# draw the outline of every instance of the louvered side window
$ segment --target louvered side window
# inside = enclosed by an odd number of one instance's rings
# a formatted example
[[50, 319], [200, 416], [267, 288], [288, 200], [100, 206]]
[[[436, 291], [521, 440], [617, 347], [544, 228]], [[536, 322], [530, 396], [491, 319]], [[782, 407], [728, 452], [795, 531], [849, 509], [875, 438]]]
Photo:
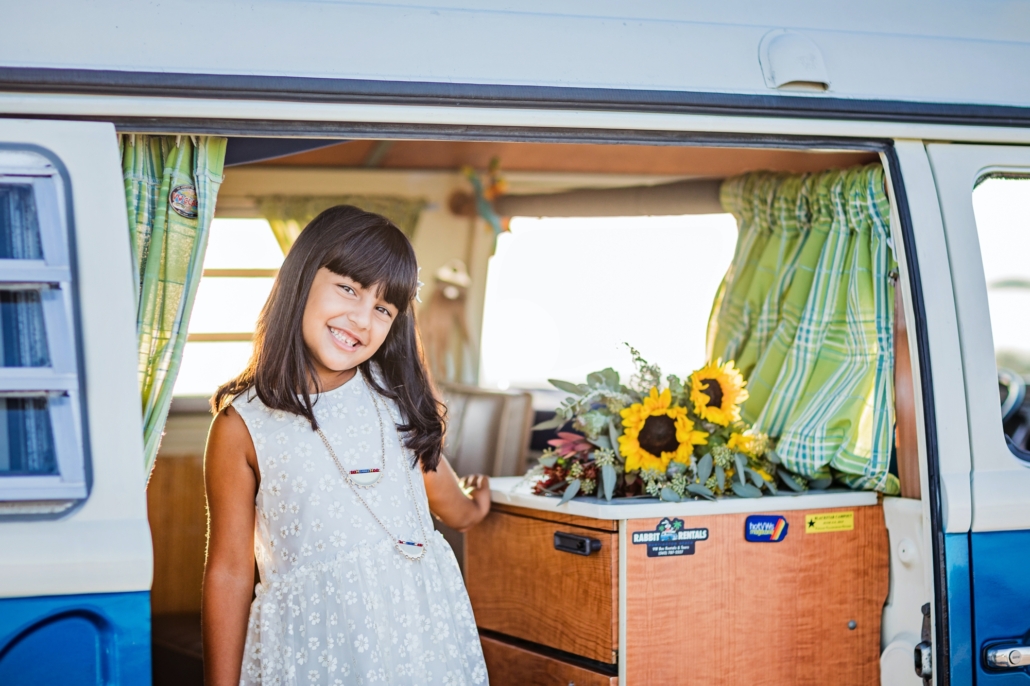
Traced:
[[55, 169], [43, 158], [30, 153], [1, 153], [0, 158], [0, 501], [73, 500], [86, 497], [80, 389], [73, 310], [73, 288], [68, 227], [59, 193], [62, 182]]

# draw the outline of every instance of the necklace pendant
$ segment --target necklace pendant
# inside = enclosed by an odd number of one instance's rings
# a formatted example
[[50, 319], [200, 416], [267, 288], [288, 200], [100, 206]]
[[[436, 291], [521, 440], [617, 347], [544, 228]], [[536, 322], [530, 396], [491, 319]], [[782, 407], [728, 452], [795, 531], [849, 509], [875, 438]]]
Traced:
[[382, 478], [382, 471], [377, 468], [371, 469], [349, 470], [349, 479], [356, 485], [365, 488], [375, 485]]
[[396, 546], [400, 553], [410, 560], [419, 560], [425, 553], [425, 544], [412, 541], [397, 540]]

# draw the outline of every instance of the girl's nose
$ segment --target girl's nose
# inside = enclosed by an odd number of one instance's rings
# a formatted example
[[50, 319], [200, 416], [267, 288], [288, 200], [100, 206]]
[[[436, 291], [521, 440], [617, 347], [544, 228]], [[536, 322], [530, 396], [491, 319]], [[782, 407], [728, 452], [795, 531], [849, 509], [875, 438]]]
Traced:
[[371, 320], [371, 308], [357, 307], [350, 310], [346, 315], [348, 320], [353, 324], [355, 328], [367, 329]]

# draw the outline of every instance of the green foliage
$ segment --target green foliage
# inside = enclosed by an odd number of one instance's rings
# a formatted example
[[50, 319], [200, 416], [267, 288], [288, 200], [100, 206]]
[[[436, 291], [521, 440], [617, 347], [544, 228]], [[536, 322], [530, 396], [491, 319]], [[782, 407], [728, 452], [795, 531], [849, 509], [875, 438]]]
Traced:
[[580, 489], [581, 483], [579, 479], [575, 479], [569, 483], [564, 492], [559, 503], [561, 505], [567, 502], [576, 496]]
[[[801, 477], [786, 470], [768, 438], [762, 434], [752, 432], [749, 423], [737, 421], [725, 426], [702, 420], [695, 412], [690, 400], [689, 377], [663, 376], [659, 366], [648, 363], [636, 349], [626, 344], [636, 369], [626, 386], [612, 367], [590, 373], [583, 384], [551, 379], [555, 387], [569, 394], [560, 404], [553, 419], [538, 424], [534, 429], [558, 429], [568, 424], [584, 436], [587, 448], [575, 447], [578, 452], [560, 457], [546, 450], [535, 470], [546, 478], [536, 492], [561, 494], [563, 503], [580, 494], [596, 493], [607, 500], [623, 495], [645, 494], [665, 501], [676, 502], [692, 498], [714, 499], [722, 496], [760, 497], [765, 493], [777, 494], [781, 483], [794, 492], [825, 488], [833, 482], [829, 475], [812, 478]], [[622, 410], [641, 401], [654, 388], [668, 388], [673, 407], [684, 408], [695, 429], [706, 433], [706, 443], [695, 447], [691, 453], [671, 461], [662, 473], [651, 470], [627, 473], [618, 438], [623, 434]]]

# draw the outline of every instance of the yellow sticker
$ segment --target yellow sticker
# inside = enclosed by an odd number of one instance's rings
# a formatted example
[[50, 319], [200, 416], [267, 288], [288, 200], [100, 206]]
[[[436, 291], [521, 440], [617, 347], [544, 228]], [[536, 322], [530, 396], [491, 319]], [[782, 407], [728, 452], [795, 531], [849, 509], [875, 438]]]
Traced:
[[806, 533], [819, 533], [839, 531], [849, 531], [854, 529], [854, 514], [851, 510], [847, 512], [841, 512], [817, 514], [810, 514], [806, 516], [805, 523], [805, 527]]

